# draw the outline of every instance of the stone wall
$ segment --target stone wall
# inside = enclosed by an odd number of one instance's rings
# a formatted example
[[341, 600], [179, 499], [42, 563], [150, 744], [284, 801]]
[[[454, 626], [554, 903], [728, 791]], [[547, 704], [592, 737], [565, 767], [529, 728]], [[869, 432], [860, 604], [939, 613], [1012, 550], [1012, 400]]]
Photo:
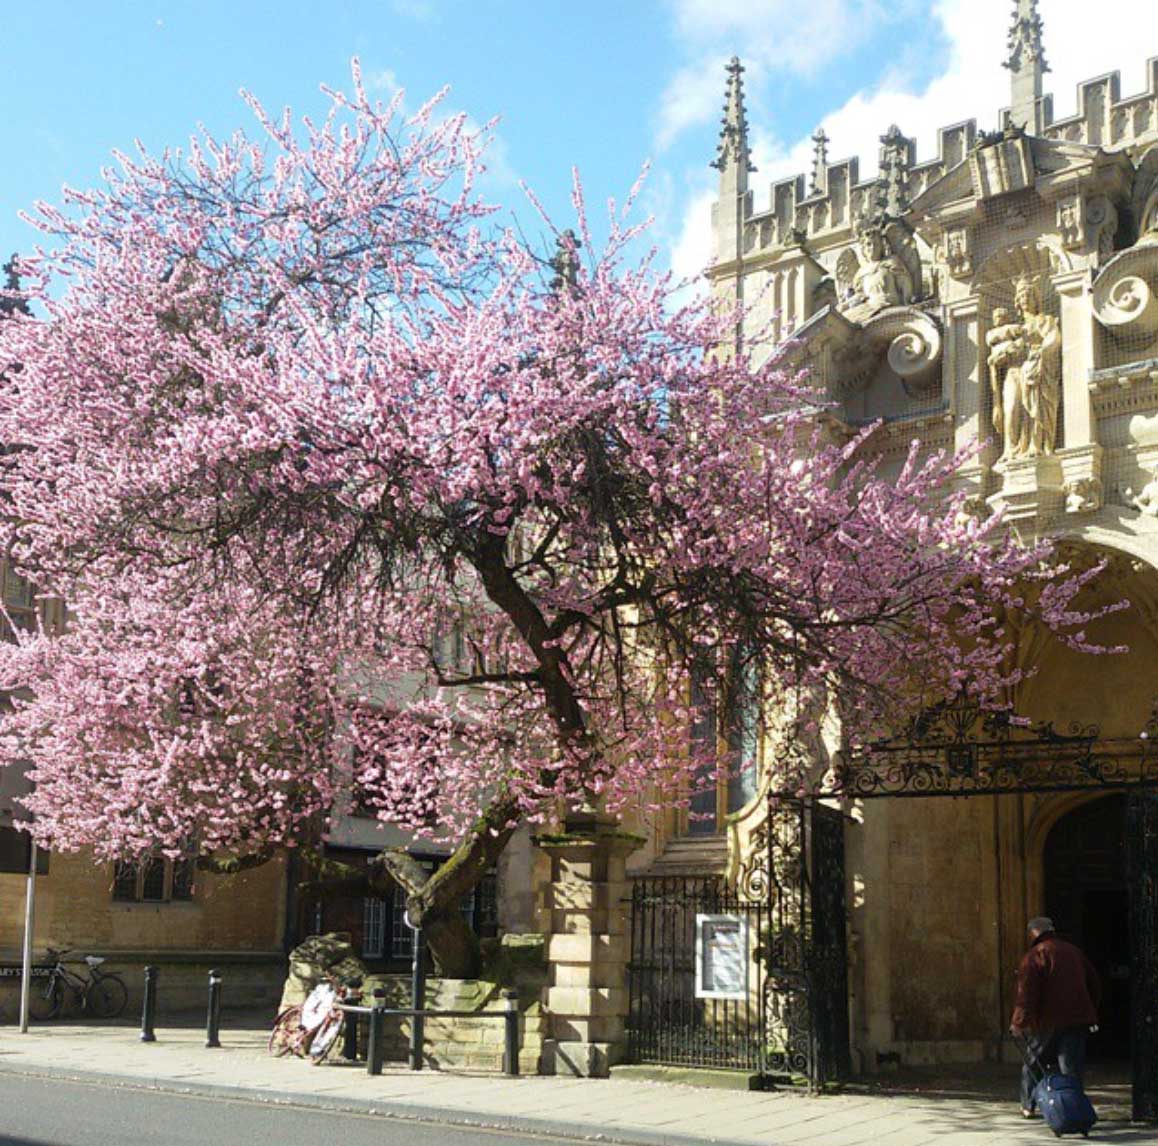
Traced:
[[[119, 973], [128, 987], [128, 1001], [124, 1015], [130, 1017], [138, 1016], [141, 1011], [145, 965], [152, 965], [158, 968], [158, 1023], [162, 1025], [170, 1017], [188, 1021], [190, 1015], [204, 1013], [208, 999], [208, 973], [212, 968], [220, 971], [223, 982], [222, 1008], [227, 1011], [267, 1011], [272, 1026], [285, 973], [285, 959], [279, 952], [227, 953], [219, 952], [209, 956], [203, 952], [155, 951], [117, 952], [109, 956], [101, 970]], [[15, 1021], [18, 1011], [19, 978], [0, 979], [0, 1022]], [[66, 1021], [77, 1014], [72, 1009], [62, 1016]], [[76, 965], [71, 968], [84, 974], [84, 966]]]
[[983, 797], [966, 800], [932, 799], [865, 801], [862, 824], [848, 828], [851, 915], [853, 1048], [859, 1049], [862, 1069], [871, 1071], [894, 1055], [907, 1065], [941, 1061], [978, 1061], [988, 1056], [1003, 1029], [999, 984], [1003, 972], [997, 940], [997, 890], [992, 829], [994, 799]]
[[[204, 1007], [209, 969], [218, 968], [225, 974], [225, 1007], [275, 1009], [286, 969], [282, 950], [285, 898], [285, 876], [283, 859], [229, 877], [197, 872], [193, 898], [188, 902], [130, 903], [112, 899], [112, 864], [95, 862], [87, 853], [52, 855], [48, 874], [38, 877], [33, 949], [35, 962], [41, 962], [46, 947], [72, 949], [78, 958], [88, 953], [105, 956], [107, 969], [122, 972], [130, 991], [130, 1010], [139, 1008], [145, 964], [160, 967], [160, 1013]], [[26, 876], [6, 874], [0, 876], [0, 963], [19, 963], [22, 943]], [[0, 992], [15, 992], [17, 980], [0, 981]]]
[[[34, 944], [39, 953], [46, 946], [82, 949], [82, 953], [108, 954], [115, 951], [273, 951], [282, 948], [285, 896], [284, 862], [279, 858], [254, 869], [226, 877], [197, 872], [193, 897], [189, 902], [137, 903], [112, 900], [112, 864], [96, 862], [86, 853], [52, 855], [49, 874], [38, 878]], [[0, 959], [18, 957], [23, 929], [25, 876], [0, 875]]]
[[[444, 1019], [428, 1018], [425, 1025], [424, 1064], [435, 1069], [473, 1069], [500, 1072], [503, 1067], [505, 1021], [501, 1017]], [[426, 1007], [432, 1010], [466, 1010], [497, 1013], [505, 1010], [500, 983], [481, 980], [434, 979], [427, 982]], [[543, 1043], [547, 1034], [546, 1020], [537, 986], [525, 983], [520, 987], [519, 1004], [521, 1026], [520, 1073], [540, 1074]], [[385, 1022], [387, 1062], [404, 1062], [408, 1060], [411, 1019], [387, 1015]], [[389, 1007], [406, 1008], [410, 1006], [410, 981], [408, 976], [369, 976], [366, 981], [367, 991], [379, 986], [386, 990], [386, 1002]]]

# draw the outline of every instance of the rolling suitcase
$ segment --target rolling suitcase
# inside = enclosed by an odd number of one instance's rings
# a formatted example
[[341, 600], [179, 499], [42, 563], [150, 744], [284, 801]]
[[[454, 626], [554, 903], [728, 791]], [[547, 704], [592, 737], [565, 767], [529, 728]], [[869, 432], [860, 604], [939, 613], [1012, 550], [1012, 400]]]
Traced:
[[1031, 1055], [1026, 1040], [1015, 1038], [1023, 1058], [1036, 1082], [1033, 1094], [1035, 1106], [1054, 1135], [1059, 1138], [1065, 1135], [1076, 1134], [1086, 1138], [1097, 1120], [1097, 1115], [1078, 1078], [1047, 1070], [1045, 1065]]

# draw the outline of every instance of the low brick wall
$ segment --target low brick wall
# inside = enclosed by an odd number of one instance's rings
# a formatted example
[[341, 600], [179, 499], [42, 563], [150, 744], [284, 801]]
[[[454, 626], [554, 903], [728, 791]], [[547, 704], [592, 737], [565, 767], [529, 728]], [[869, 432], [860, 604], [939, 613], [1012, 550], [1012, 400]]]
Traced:
[[[222, 1007], [226, 1010], [267, 1010], [272, 1025], [286, 972], [286, 958], [279, 952], [221, 952], [207, 955], [201, 952], [106, 952], [102, 970], [119, 973], [130, 992], [125, 1015], [139, 1014], [142, 1003], [145, 965], [158, 967], [158, 1021], [168, 1015], [203, 1010], [207, 1004], [208, 974], [211, 969], [220, 970], [223, 981]], [[18, 1012], [19, 976], [0, 979], [0, 1022], [14, 1022]], [[87, 978], [87, 968], [70, 960], [65, 965]]]

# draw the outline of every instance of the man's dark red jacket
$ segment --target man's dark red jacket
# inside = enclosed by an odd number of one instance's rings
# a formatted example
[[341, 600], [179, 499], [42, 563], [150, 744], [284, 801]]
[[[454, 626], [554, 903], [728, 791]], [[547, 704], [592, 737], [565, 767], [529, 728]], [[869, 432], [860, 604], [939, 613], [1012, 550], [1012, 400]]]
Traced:
[[1101, 996], [1101, 983], [1095, 968], [1080, 949], [1051, 932], [1039, 937], [1024, 957], [1018, 971], [1016, 1003], [1010, 1027], [1020, 1031], [1055, 1031], [1097, 1023], [1097, 1009]]

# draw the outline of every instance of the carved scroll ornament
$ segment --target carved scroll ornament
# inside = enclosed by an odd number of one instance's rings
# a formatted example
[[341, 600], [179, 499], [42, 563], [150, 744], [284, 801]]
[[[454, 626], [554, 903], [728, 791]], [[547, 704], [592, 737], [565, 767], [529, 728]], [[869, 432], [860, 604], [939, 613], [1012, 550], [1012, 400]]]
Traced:
[[864, 326], [865, 342], [873, 353], [884, 355], [889, 368], [899, 379], [909, 397], [927, 396], [929, 391], [940, 383], [940, 366], [943, 348], [941, 329], [931, 315], [914, 307], [891, 308], [869, 320]]
[[1133, 338], [1140, 335], [1148, 339], [1158, 333], [1158, 300], [1155, 289], [1158, 279], [1158, 246], [1139, 245], [1121, 253], [1107, 264], [1095, 283], [1093, 290], [1093, 309], [1098, 322], [1115, 336]]

